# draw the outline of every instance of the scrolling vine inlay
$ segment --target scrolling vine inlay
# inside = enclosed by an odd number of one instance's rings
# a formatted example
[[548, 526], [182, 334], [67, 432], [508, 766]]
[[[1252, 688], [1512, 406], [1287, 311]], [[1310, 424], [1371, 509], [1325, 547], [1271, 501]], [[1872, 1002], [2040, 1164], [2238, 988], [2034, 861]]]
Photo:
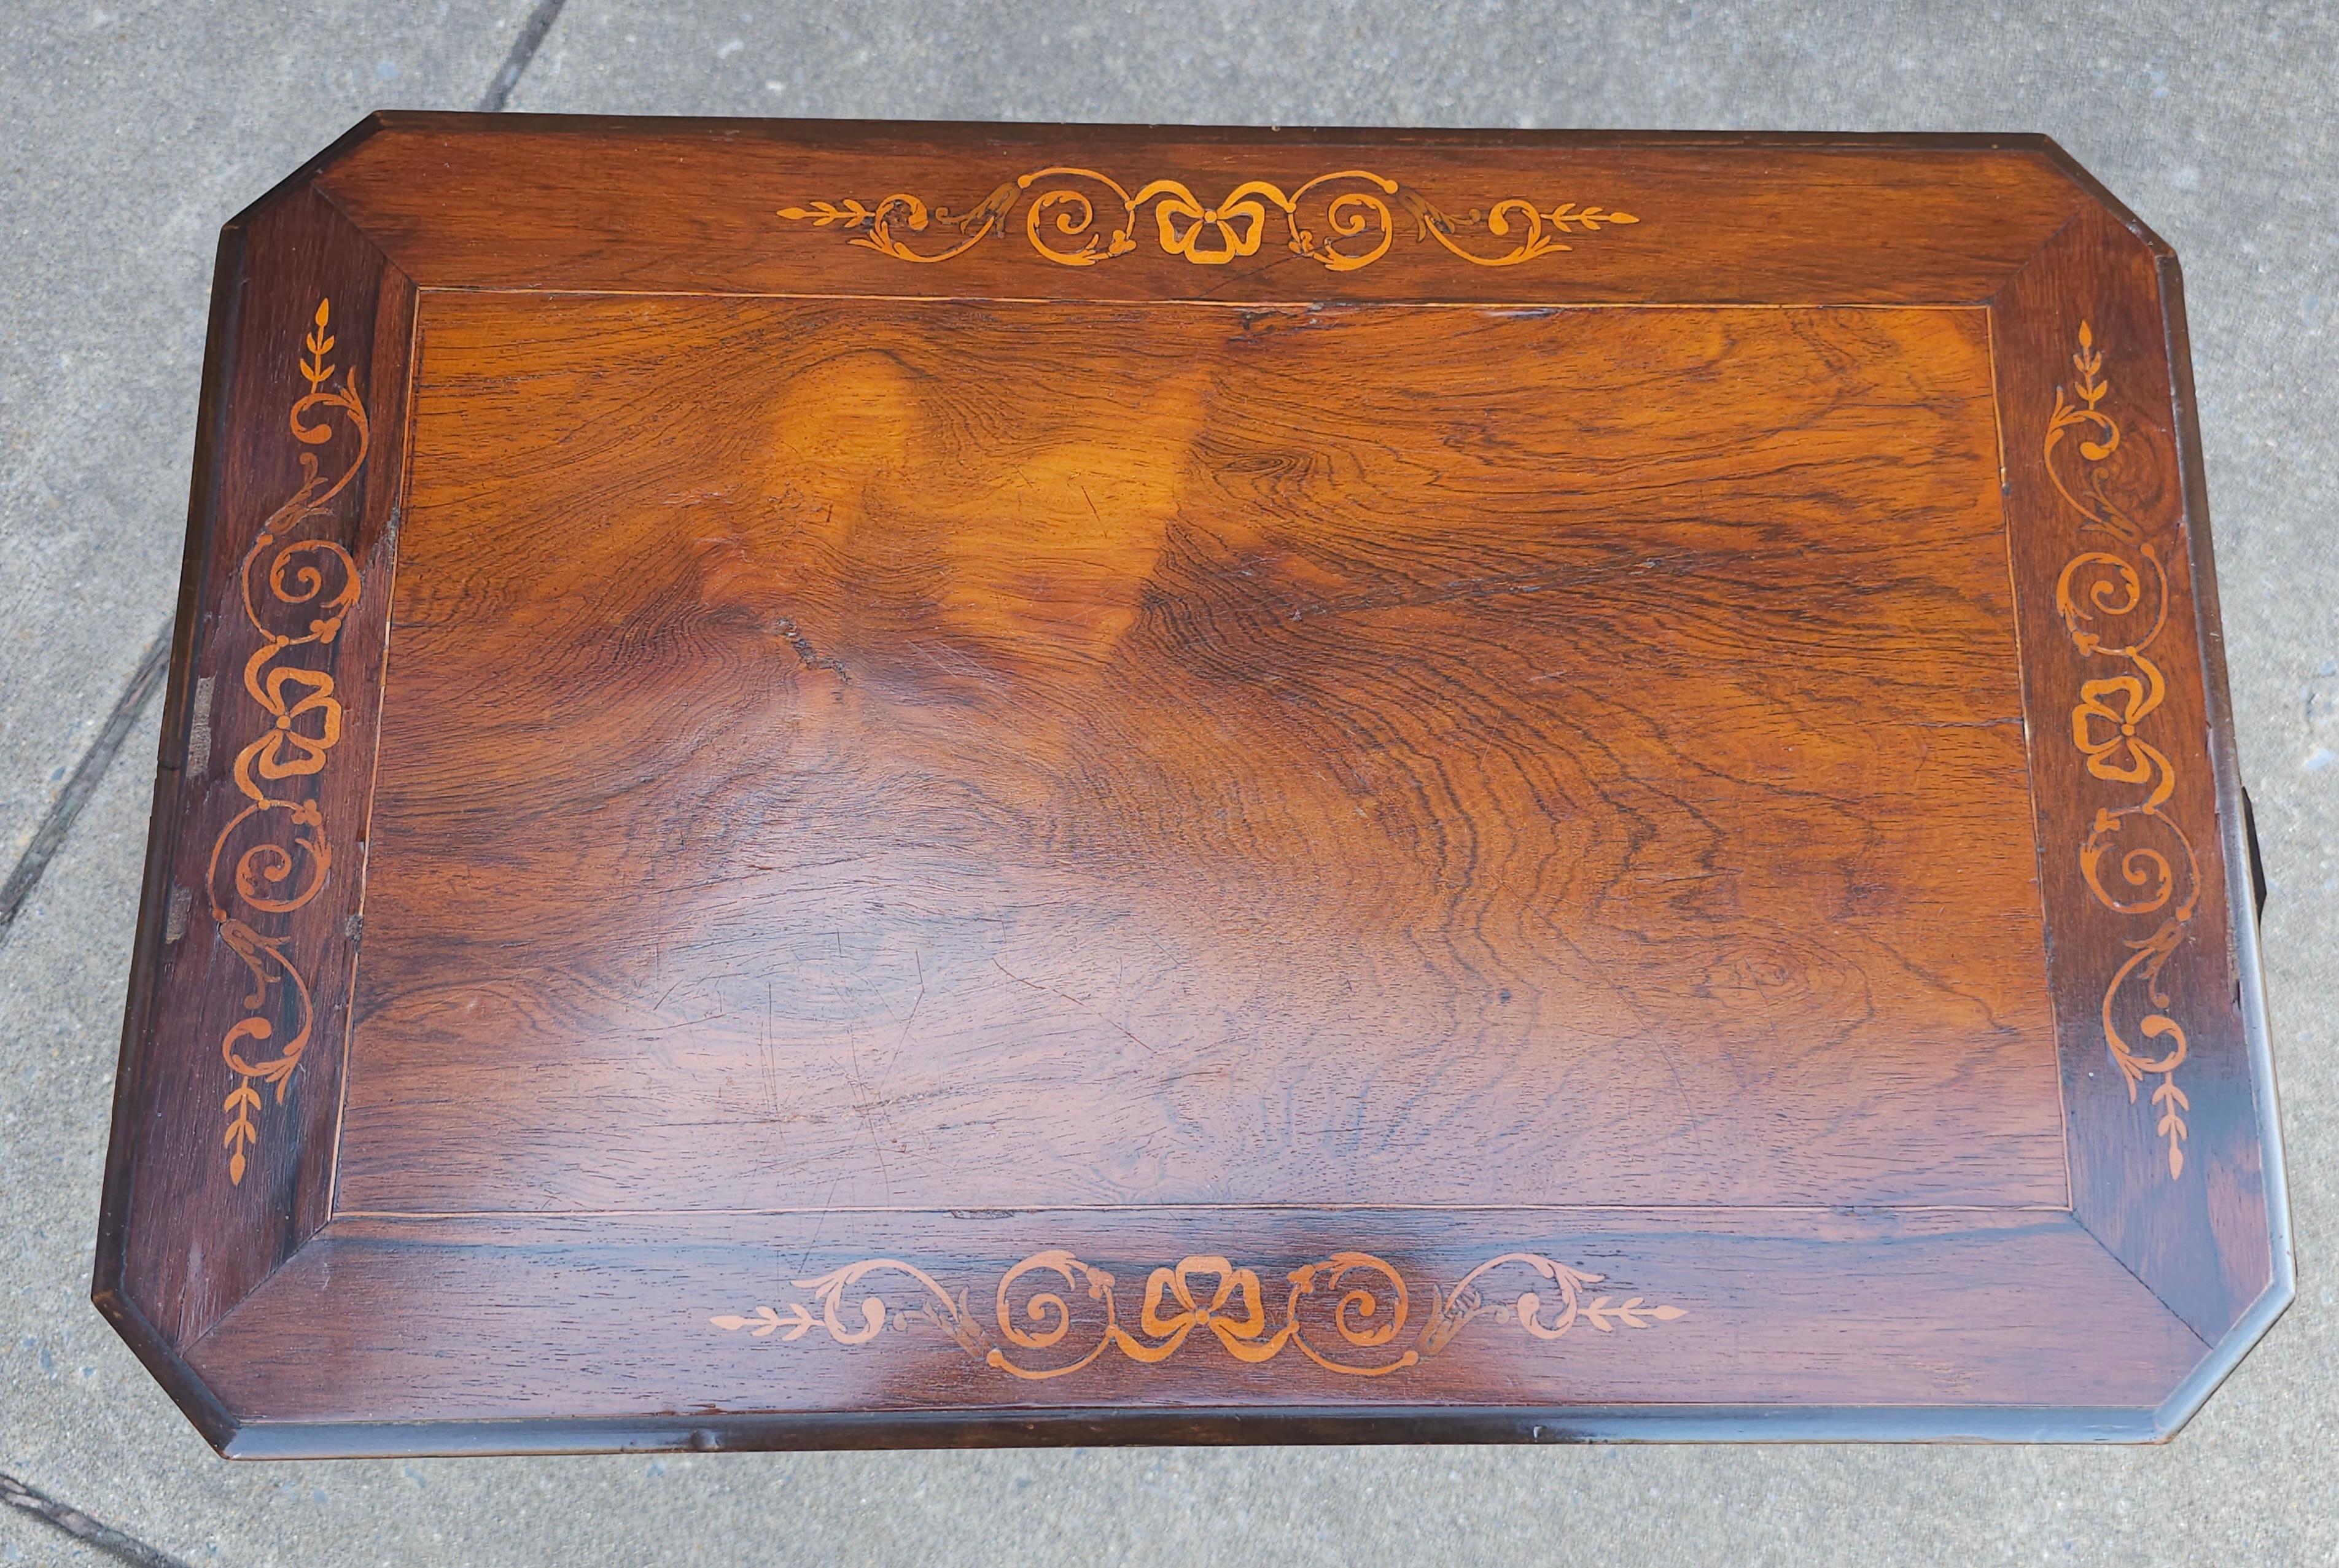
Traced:
[[[2098, 808], [2078, 852], [2079, 867], [2092, 894], [2107, 911], [2138, 919], [2159, 917], [2150, 934], [2126, 942], [2131, 954], [2113, 973], [2103, 994], [2100, 1015], [2105, 1040], [2134, 1100], [2144, 1078], [2160, 1080], [2151, 1094], [2172, 1179], [2182, 1175], [2189, 1100], [2176, 1080], [2188, 1045], [2160, 977], [2196, 912], [2200, 885], [2197, 861], [2186, 833], [2163, 809], [2176, 790], [2176, 774], [2169, 759], [2141, 733], [2166, 696], [2164, 674], [2147, 654], [2164, 630], [2169, 609], [2166, 567], [2155, 544], [2110, 494], [2104, 465], [2120, 447], [2122, 427], [2099, 406], [2110, 391], [2090, 325], [2082, 321], [2072, 361], [2077, 379], [2070, 389], [2058, 386], [2042, 450], [2051, 481], [2079, 518], [2078, 538], [2101, 544], [2073, 555], [2057, 578], [2056, 601], [2067, 632], [2082, 656], [2117, 662], [2120, 672], [2085, 681], [2071, 714], [2071, 736], [2095, 779], [2144, 788], [2143, 799]], [[2134, 1026], [2143, 1040], [2159, 1042], [2158, 1056], [2127, 1038], [2118, 1021], [2132, 986], [2149, 1003]], [[2073, 432], [2080, 468], [2057, 456]], [[2117, 882], [2107, 885], [2104, 869], [2117, 850]]]
[[[1020, 202], [1027, 238], [1041, 256], [1061, 266], [1086, 267], [1138, 250], [1140, 211], [1150, 207], [1161, 251], [1199, 265], [1222, 265], [1259, 252], [1273, 214], [1283, 222], [1288, 250], [1337, 272], [1363, 269], [1388, 252], [1405, 217], [1413, 221], [1416, 242], [1434, 242], [1466, 262], [1486, 267], [1510, 266], [1572, 247], [1558, 237], [1638, 222], [1635, 215], [1569, 202], [1545, 208], [1524, 197], [1507, 197], [1490, 207], [1452, 214], [1411, 188], [1375, 173], [1353, 169], [1319, 175], [1289, 192], [1263, 179], [1246, 182], [1212, 203], [1179, 180], [1157, 179], [1132, 192], [1106, 174], [1090, 169], [1056, 165], [1020, 175], [962, 212], [929, 205], [918, 196], [896, 192], [873, 203], [854, 198], [780, 208], [779, 218], [852, 233], [851, 243], [909, 262], [940, 262], [959, 256], [1004, 227]], [[1489, 253], [1464, 244], [1464, 237], [1482, 232], [1510, 246]], [[907, 236], [933, 235], [941, 249], [922, 249]], [[1321, 201], [1321, 232], [1302, 220]]]
[[[1541, 1341], [1557, 1340], [1581, 1322], [1604, 1334], [1683, 1318], [1682, 1307], [1602, 1295], [1586, 1302], [1585, 1290], [1604, 1278], [1534, 1253], [1508, 1252], [1476, 1267], [1442, 1296], [1434, 1285], [1417, 1332], [1399, 1349], [1414, 1319], [1408, 1287], [1396, 1267], [1373, 1254], [1346, 1251], [1291, 1270], [1279, 1326], [1271, 1330], [1268, 1295], [1257, 1272], [1219, 1256], [1198, 1256], [1150, 1271], [1132, 1333], [1120, 1322], [1113, 1276], [1060, 1248], [1035, 1253], [1005, 1272], [996, 1287], [995, 1324], [1003, 1346], [992, 1340], [962, 1289], [954, 1293], [916, 1266], [889, 1257], [864, 1260], [794, 1285], [814, 1298], [708, 1320], [723, 1330], [794, 1342], [818, 1327], [840, 1346], [865, 1346], [890, 1327], [936, 1329], [990, 1366], [1021, 1379], [1045, 1380], [1077, 1373], [1112, 1350], [1140, 1365], [1159, 1365], [1205, 1329], [1238, 1361], [1270, 1362], [1288, 1346], [1329, 1372], [1361, 1377], [1387, 1376], [1438, 1354], [1474, 1319], [1497, 1314]], [[875, 1291], [858, 1299], [856, 1323], [847, 1314], [844, 1293], [874, 1273], [904, 1275], [920, 1288], [917, 1306], [895, 1308]], [[1489, 1297], [1484, 1284], [1504, 1269], [1530, 1271], [1551, 1286]], [[1067, 1295], [1079, 1292], [1101, 1308], [1077, 1314]], [[1076, 1317], [1091, 1319], [1094, 1333], [1073, 1337]], [[1081, 1355], [1058, 1361], [1067, 1339]]]
[[[271, 723], [236, 754], [231, 776], [246, 803], [216, 838], [205, 878], [211, 912], [222, 937], [252, 975], [241, 1018], [224, 1034], [221, 1053], [237, 1081], [223, 1103], [231, 1182], [240, 1184], [259, 1134], [253, 1117], [262, 1104], [256, 1082], [272, 1083], [281, 1105], [313, 1031], [311, 987], [290, 952], [289, 917], [315, 899], [326, 884], [332, 855], [319, 800], [291, 787], [291, 781], [319, 775], [341, 736], [343, 714], [331, 673], [280, 661], [293, 649], [331, 645], [361, 589], [355, 560], [337, 541], [288, 537], [320, 516], [350, 484], [366, 461], [370, 439], [365, 409], [350, 375], [332, 385], [330, 300], [320, 300], [299, 366], [309, 389], [291, 405], [290, 433], [306, 448], [332, 442], [336, 413], [356, 442], [346, 467], [328, 478], [312, 451], [299, 452], [302, 482], [266, 520], [238, 564], [241, 608], [262, 642], [243, 666], [243, 687]], [[291, 998], [292, 1030], [280, 1046], [275, 1041], [283, 996]], [[265, 597], [254, 594], [254, 569], [265, 556]], [[232, 852], [241, 834], [258, 840]]]

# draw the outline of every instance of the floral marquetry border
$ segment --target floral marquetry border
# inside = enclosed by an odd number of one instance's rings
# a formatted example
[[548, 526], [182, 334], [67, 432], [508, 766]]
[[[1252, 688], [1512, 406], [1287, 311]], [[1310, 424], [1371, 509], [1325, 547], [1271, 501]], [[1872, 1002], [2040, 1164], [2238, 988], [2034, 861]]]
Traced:
[[[1348, 170], [1321, 174], [1288, 191], [1268, 180], [1248, 180], [1212, 202], [1177, 179], [1155, 179], [1134, 190], [1096, 170], [1056, 165], [1003, 181], [981, 201], [959, 212], [899, 192], [873, 202], [857, 198], [808, 201], [776, 210], [782, 220], [850, 233], [852, 244], [907, 262], [949, 261], [1004, 229], [1020, 205], [1028, 242], [1041, 258], [1061, 266], [1089, 267], [1140, 250], [1140, 212], [1150, 209], [1152, 236], [1162, 253], [1212, 267], [1258, 254], [1278, 220], [1286, 250], [1337, 272], [1361, 269], [1383, 258], [1409, 222], [1416, 243], [1432, 242], [1473, 266], [1504, 267], [1573, 248], [1561, 238], [1638, 223], [1634, 214], [1570, 202], [1549, 204], [1514, 195], [1483, 208], [1450, 212], [1409, 186], [1372, 171]], [[1499, 243], [1483, 250], [1465, 242], [1481, 232]]]
[[[366, 412], [350, 374], [336, 375], [330, 300], [320, 299], [298, 364], [307, 389], [289, 408], [289, 434], [304, 448], [326, 447], [342, 433], [355, 438], [345, 466], [328, 474], [312, 449], [298, 452], [302, 481], [262, 526], [236, 567], [240, 609], [261, 643], [242, 666], [242, 687], [260, 710], [261, 728], [235, 756], [230, 775], [244, 804], [215, 838], [205, 875], [209, 910], [221, 936], [252, 975], [240, 1018], [224, 1032], [220, 1051], [236, 1081], [222, 1104], [230, 1183], [240, 1184], [258, 1138], [259, 1083], [272, 1084], [281, 1105], [314, 1031], [313, 991], [291, 950], [287, 918], [311, 902], [325, 887], [333, 856], [320, 799], [297, 781], [318, 778], [342, 736], [343, 711], [331, 673], [286, 659], [297, 650], [331, 646], [362, 590], [350, 552], [331, 539], [291, 537], [323, 514], [365, 465], [370, 441]], [[287, 998], [292, 1028], [277, 1044]]]
[[[1583, 1324], [1604, 1335], [1676, 1321], [1688, 1315], [1678, 1306], [1587, 1293], [1604, 1278], [1538, 1254], [1513, 1251], [1481, 1263], [1445, 1292], [1429, 1286], [1427, 1310], [1416, 1319], [1413, 1295], [1397, 1267], [1374, 1254], [1344, 1251], [1292, 1269], [1278, 1317], [1258, 1272], [1221, 1256], [1194, 1256], [1150, 1272], [1132, 1330], [1121, 1323], [1114, 1276], [1060, 1248], [1032, 1253], [998, 1280], [992, 1325], [985, 1325], [963, 1287], [953, 1291], [916, 1265], [893, 1258], [866, 1259], [794, 1285], [812, 1297], [709, 1318], [716, 1329], [793, 1343], [818, 1331], [841, 1346], [866, 1346], [889, 1330], [936, 1331], [994, 1369], [1034, 1382], [1078, 1373], [1111, 1351], [1139, 1365], [1160, 1365], [1206, 1331], [1229, 1356], [1248, 1365], [1272, 1362], [1287, 1348], [1329, 1372], [1367, 1378], [1400, 1372], [1440, 1353], [1474, 1320], [1496, 1316], [1539, 1340], [1557, 1340]], [[877, 1286], [848, 1305], [846, 1292], [883, 1273], [915, 1289], [915, 1305], [892, 1306]], [[1495, 1287], [1505, 1272], [1520, 1288], [1515, 1296]], [[1078, 1308], [1081, 1296], [1098, 1307]]]
[[[2148, 653], [2166, 627], [2170, 603], [2166, 569], [2156, 543], [2114, 498], [2106, 464], [2120, 448], [2123, 428], [2102, 406], [2110, 390], [2092, 327], [2084, 321], [2078, 328], [2072, 384], [2058, 387], [2041, 447], [2043, 459], [2057, 492], [2078, 518], [2080, 549], [2067, 561], [2056, 582], [2056, 605], [2068, 637], [2082, 656], [2111, 666], [2112, 672], [2082, 681], [2070, 713], [2070, 736], [2093, 779], [2142, 792], [2100, 804], [2077, 852], [2081, 876], [2098, 905], [2118, 915], [2153, 922], [2147, 934], [2124, 940], [2131, 953], [2109, 977], [2102, 995], [2099, 1021], [2107, 1047], [2134, 1100], [2145, 1078], [2159, 1080], [2150, 1096], [2172, 1180], [2183, 1175], [2189, 1100], [2176, 1080], [2189, 1045], [2160, 977], [2196, 912], [2201, 885], [2197, 858], [2186, 831], [2164, 810], [2176, 788], [2177, 768], [2147, 733], [2166, 694], [2166, 676]], [[2137, 1040], [2130, 1039], [2120, 1021], [2132, 1011]]]

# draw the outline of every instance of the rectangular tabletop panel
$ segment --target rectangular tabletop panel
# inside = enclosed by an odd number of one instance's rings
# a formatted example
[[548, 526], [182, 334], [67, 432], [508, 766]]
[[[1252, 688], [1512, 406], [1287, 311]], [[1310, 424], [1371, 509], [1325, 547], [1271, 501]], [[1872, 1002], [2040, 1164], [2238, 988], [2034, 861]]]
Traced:
[[2285, 1208], [2176, 270], [2166, 248], [2043, 140], [874, 125], [378, 116], [228, 228], [212, 325], [186, 568], [94, 1296], [214, 1445], [233, 1455], [954, 1444], [1781, 1436], [2164, 1438], [2290, 1299]]
[[1976, 310], [1327, 311], [481, 296], [434, 299], [421, 311], [412, 485], [402, 530], [340, 1173], [343, 1208], [402, 1211], [1168, 1204], [2049, 1203], [2068, 1196], [2021, 725], [1985, 314]]

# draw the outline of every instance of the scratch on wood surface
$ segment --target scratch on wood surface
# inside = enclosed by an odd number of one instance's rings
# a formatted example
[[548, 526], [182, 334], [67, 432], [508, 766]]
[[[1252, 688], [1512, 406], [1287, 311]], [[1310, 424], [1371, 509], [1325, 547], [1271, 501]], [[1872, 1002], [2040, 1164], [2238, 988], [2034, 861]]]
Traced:
[[1088, 1004], [1085, 1001], [1057, 989], [1034, 981], [1014, 973], [995, 959], [992, 961], [994, 967], [1010, 979], [1030, 989], [1063, 1000], [1111, 1028], [1150, 1055], [1160, 1055], [1158, 1050], [1137, 1036], [1124, 1026]]

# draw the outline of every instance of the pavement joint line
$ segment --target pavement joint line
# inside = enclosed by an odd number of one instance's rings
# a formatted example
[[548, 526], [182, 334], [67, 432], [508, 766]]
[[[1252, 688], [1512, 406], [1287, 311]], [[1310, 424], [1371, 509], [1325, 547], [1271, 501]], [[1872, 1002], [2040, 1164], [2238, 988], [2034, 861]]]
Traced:
[[49, 808], [0, 892], [0, 947], [5, 944], [15, 920], [41, 880], [49, 863], [62, 848], [77, 817], [94, 794], [153, 695], [163, 684], [172, 649], [173, 626], [167, 620], [143, 658], [95, 736]]
[[188, 1568], [183, 1560], [88, 1516], [11, 1474], [0, 1471], [0, 1503], [42, 1520], [67, 1534], [117, 1559], [144, 1568]]
[[480, 112], [499, 112], [505, 109], [509, 97], [528, 67], [544, 39], [562, 11], [566, 0], [540, 0], [522, 25], [508, 55], [477, 104]]
[[[95, 738], [43, 820], [0, 892], [0, 946], [5, 946], [15, 921], [91, 795], [101, 782], [167, 666], [173, 628], [166, 623]], [[479, 100], [482, 112], [501, 112], [563, 9], [566, 0], [539, 0], [522, 25], [503, 64]]]

